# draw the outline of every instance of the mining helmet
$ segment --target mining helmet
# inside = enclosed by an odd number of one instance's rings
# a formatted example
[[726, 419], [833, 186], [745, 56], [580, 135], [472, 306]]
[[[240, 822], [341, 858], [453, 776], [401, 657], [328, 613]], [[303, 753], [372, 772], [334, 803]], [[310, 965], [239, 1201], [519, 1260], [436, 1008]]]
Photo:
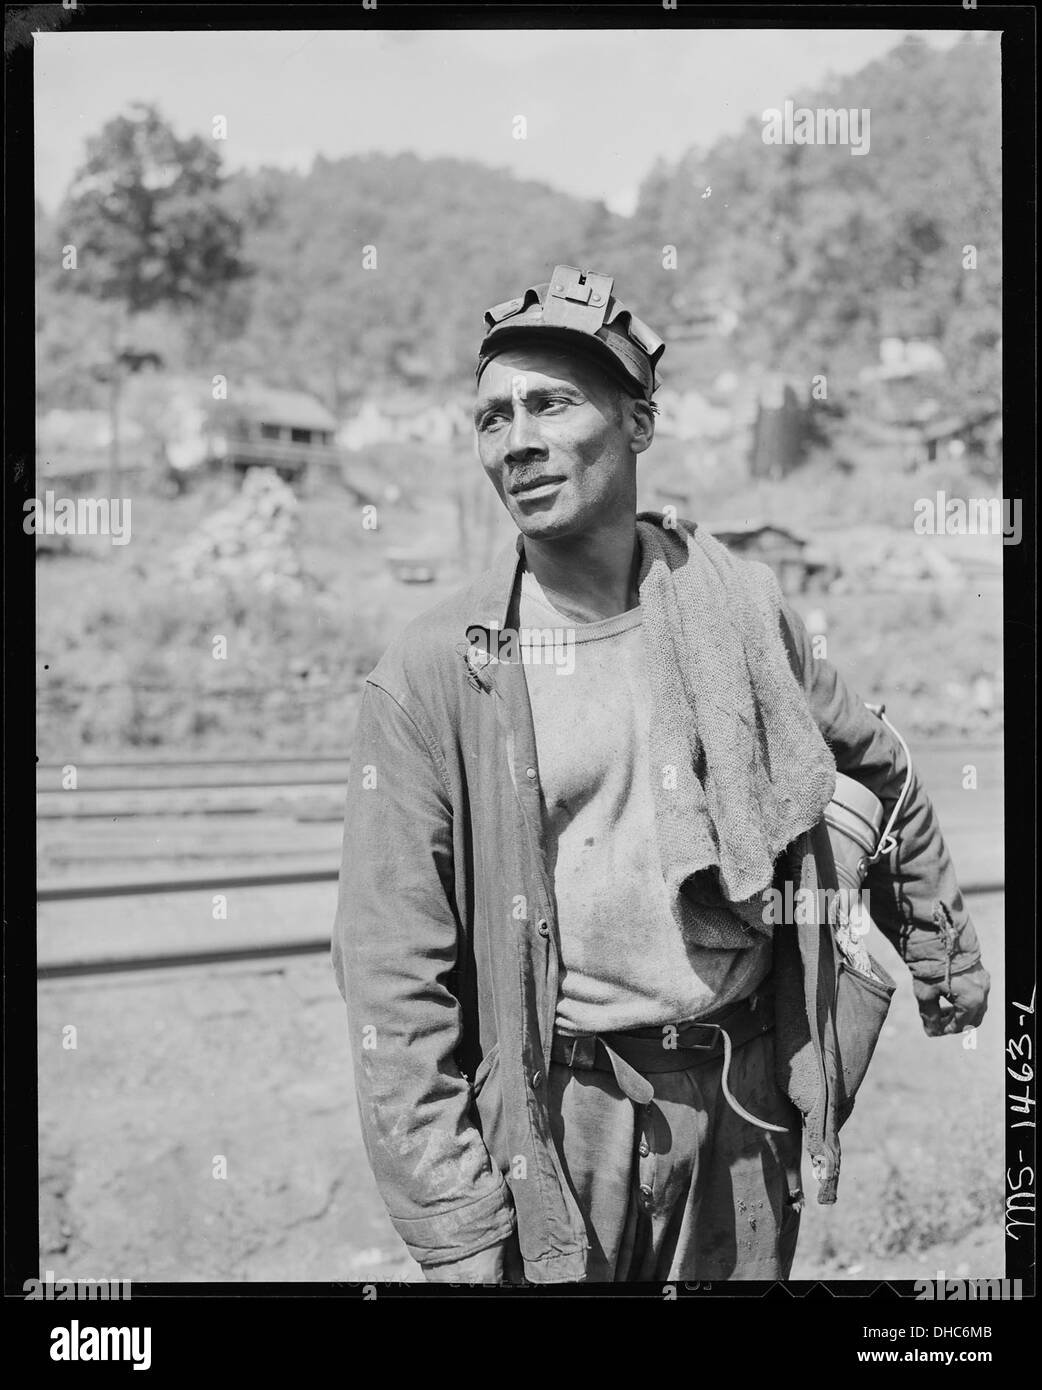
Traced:
[[565, 265], [556, 266], [551, 281], [528, 288], [523, 295], [494, 306], [484, 313], [486, 332], [479, 349], [478, 379], [491, 358], [507, 348], [539, 343], [564, 351], [589, 353], [639, 397], [650, 401], [657, 387], [656, 366], [665, 348], [663, 340], [612, 296], [614, 277]]

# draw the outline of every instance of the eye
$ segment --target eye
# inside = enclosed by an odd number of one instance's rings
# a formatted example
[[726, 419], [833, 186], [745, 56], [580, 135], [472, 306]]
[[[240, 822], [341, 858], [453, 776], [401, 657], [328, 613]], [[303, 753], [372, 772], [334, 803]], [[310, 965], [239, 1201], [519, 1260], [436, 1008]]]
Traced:
[[501, 413], [489, 413], [481, 418], [478, 427], [479, 432], [488, 432], [498, 427], [504, 422], [505, 418]]
[[551, 396], [544, 398], [542, 405], [542, 411], [557, 407], [567, 406], [574, 403], [568, 396]]

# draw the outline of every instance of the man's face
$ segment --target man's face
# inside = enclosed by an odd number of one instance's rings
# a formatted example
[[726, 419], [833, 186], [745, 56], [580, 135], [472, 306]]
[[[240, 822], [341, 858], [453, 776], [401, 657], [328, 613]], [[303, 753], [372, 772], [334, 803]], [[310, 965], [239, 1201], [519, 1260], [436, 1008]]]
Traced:
[[503, 352], [488, 364], [479, 382], [474, 414], [478, 455], [485, 470], [520, 531], [531, 539], [556, 539], [576, 535], [616, 516], [632, 515], [635, 509], [634, 455], [650, 443], [650, 412], [631, 406], [590, 361], [553, 352], [517, 349]]

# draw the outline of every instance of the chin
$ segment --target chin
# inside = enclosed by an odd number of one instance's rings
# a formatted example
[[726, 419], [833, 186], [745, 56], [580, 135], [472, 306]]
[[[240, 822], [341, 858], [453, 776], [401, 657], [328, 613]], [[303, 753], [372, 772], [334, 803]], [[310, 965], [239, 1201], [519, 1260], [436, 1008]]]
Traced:
[[580, 520], [573, 515], [567, 514], [561, 515], [552, 510], [543, 513], [513, 514], [513, 519], [520, 532], [527, 538], [538, 540], [562, 539], [575, 534], [583, 529]]

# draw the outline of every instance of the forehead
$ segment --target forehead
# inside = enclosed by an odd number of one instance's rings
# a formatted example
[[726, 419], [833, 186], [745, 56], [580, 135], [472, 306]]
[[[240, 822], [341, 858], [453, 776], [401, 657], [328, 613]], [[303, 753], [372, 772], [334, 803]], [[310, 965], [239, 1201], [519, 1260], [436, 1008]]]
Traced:
[[526, 390], [550, 386], [570, 385], [590, 396], [602, 395], [607, 389], [607, 384], [595, 364], [582, 356], [537, 349], [514, 349], [503, 352], [489, 362], [477, 385], [476, 399], [480, 401], [512, 394], [516, 378], [524, 377]]

